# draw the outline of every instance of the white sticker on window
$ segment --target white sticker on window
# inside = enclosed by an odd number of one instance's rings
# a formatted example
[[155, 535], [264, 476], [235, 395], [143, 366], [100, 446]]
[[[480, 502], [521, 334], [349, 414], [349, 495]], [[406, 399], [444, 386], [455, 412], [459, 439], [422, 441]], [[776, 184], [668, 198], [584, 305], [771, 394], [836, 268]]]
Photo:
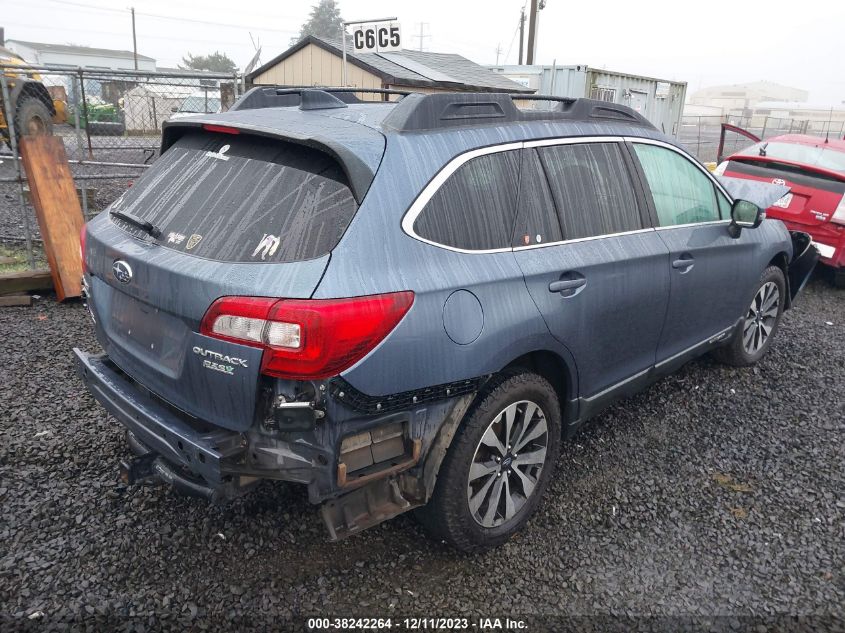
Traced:
[[230, 157], [223, 155], [230, 149], [230, 145], [226, 144], [226, 145], [222, 146], [218, 152], [213, 152], [207, 151], [205, 154], [206, 156], [221, 160], [228, 161]]
[[280, 238], [270, 234], [264, 234], [258, 245], [251, 256], [256, 257], [260, 252], [261, 260], [265, 260], [268, 256], [272, 257], [275, 253], [280, 243]]

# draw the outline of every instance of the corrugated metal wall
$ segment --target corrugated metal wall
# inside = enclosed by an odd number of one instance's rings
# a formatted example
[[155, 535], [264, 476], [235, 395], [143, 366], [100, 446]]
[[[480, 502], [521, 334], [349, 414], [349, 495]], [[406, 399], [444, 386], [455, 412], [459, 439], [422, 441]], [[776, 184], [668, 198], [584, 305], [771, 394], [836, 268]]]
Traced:
[[593, 97], [632, 107], [640, 112], [659, 129], [674, 137], [678, 135], [686, 90], [686, 84], [595, 69], [582, 65], [578, 66], [502, 66], [490, 69], [535, 90], [539, 93], [565, 97]]

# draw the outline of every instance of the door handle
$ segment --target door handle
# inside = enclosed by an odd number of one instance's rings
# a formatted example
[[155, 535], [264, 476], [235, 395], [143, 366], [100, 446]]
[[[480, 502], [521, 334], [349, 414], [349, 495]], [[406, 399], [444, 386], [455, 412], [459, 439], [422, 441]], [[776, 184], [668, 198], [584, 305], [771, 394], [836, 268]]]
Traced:
[[675, 269], [680, 269], [684, 272], [694, 266], [694, 259], [691, 257], [683, 258], [683, 257], [673, 261], [671, 266]]
[[582, 287], [586, 284], [586, 278], [577, 278], [575, 279], [569, 279], [556, 281], [549, 284], [549, 291], [553, 293], [563, 292], [576, 289]]

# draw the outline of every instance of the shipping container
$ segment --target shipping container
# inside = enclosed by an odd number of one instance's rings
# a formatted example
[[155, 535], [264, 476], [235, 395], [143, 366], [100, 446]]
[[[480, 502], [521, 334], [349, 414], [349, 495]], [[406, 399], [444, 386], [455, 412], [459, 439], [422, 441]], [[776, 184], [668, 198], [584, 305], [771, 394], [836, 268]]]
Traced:
[[664, 133], [677, 138], [686, 94], [687, 82], [671, 81], [594, 68], [583, 65], [566, 66], [548, 65], [510, 65], [489, 67], [492, 71], [502, 74], [508, 78], [541, 94], [575, 98], [586, 97], [628, 106], [638, 111]]

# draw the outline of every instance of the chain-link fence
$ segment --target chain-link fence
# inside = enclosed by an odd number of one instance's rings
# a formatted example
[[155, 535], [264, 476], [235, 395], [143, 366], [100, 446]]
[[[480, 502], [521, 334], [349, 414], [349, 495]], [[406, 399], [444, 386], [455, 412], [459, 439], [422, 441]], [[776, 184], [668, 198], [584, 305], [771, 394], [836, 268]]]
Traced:
[[[716, 162], [722, 123], [727, 123], [741, 128], [762, 139], [789, 133], [808, 134], [823, 137], [827, 134], [832, 138], [842, 138], [845, 133], [845, 121], [814, 120], [772, 117], [763, 115], [739, 116], [723, 115], [725, 116], [683, 116], [679, 140], [684, 147], [703, 162]], [[751, 145], [753, 141], [739, 134], [727, 132], [725, 138], [723, 153], [727, 155], [741, 150]]]
[[38, 227], [30, 200], [28, 183], [19, 156], [18, 140], [22, 134], [50, 132], [63, 140], [83, 212], [87, 219], [100, 212], [121, 194], [158, 156], [162, 123], [171, 118], [200, 113], [226, 111], [240, 94], [239, 78], [235, 75], [198, 72], [160, 73], [81, 68], [0, 64], [0, 112], [0, 272], [29, 267], [33, 268], [46, 266]]

